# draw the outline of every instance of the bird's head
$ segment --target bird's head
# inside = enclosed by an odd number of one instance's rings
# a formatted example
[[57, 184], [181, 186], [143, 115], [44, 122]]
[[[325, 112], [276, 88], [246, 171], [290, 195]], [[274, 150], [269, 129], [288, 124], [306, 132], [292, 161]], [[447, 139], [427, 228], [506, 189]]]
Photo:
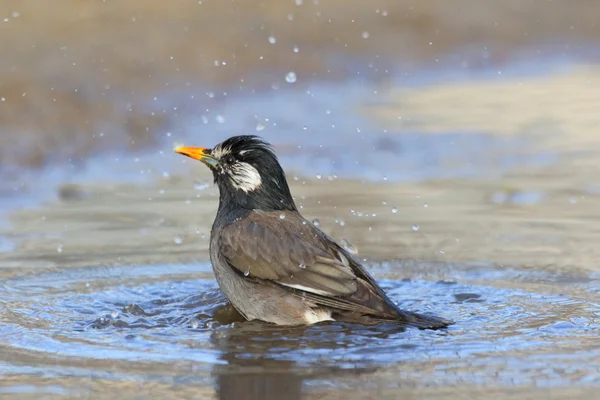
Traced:
[[234, 136], [211, 148], [187, 147], [178, 147], [173, 150], [178, 153], [200, 161], [209, 167], [213, 173], [215, 183], [218, 185], [220, 194], [220, 207], [235, 206], [247, 209], [258, 209], [266, 211], [279, 210], [296, 210], [284, 173], [269, 143], [256, 136]]

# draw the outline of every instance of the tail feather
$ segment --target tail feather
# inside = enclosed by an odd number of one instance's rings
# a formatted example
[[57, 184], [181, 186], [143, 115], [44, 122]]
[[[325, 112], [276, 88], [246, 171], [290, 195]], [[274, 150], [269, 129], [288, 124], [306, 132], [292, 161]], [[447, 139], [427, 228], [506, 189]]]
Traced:
[[416, 327], [420, 329], [434, 329], [432, 330], [443, 329], [455, 323], [453, 321], [438, 317], [432, 316], [428, 316], [421, 314], [413, 312], [405, 311], [400, 311], [398, 321], [406, 324], [412, 326]]
[[428, 329], [435, 330], [447, 328], [450, 325], [454, 324], [454, 322], [443, 318], [432, 316], [428, 316], [417, 313], [401, 310], [397, 310], [396, 315], [392, 317], [390, 316], [379, 316], [349, 312], [334, 312], [332, 316], [334, 320], [369, 325], [383, 323], [381, 322], [398, 324], [400, 326], [410, 326], [422, 329]]

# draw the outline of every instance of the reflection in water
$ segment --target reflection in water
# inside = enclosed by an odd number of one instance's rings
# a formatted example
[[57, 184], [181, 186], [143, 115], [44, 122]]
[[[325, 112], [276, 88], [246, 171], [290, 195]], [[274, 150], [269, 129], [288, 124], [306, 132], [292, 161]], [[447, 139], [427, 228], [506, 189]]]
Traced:
[[230, 353], [224, 352], [222, 359], [228, 363], [227, 367], [216, 366], [214, 372], [217, 376], [217, 388], [218, 398], [222, 400], [236, 400], [240, 399], [257, 400], [277, 400], [285, 398], [291, 400], [301, 399], [302, 392], [303, 376], [294, 370], [294, 362], [274, 360], [262, 357], [255, 359], [241, 359]]
[[[242, 399], [257, 400], [302, 399], [303, 381], [313, 379], [330, 379], [336, 377], [361, 374], [377, 370], [376, 366], [366, 367], [343, 368], [343, 362], [340, 366], [330, 365], [321, 365], [313, 361], [308, 369], [305, 363], [284, 359], [277, 359], [278, 354], [315, 346], [322, 352], [344, 352], [348, 344], [343, 341], [343, 337], [351, 334], [352, 327], [333, 323], [326, 323], [310, 327], [279, 327], [259, 322], [245, 322], [236, 324], [236, 328], [227, 330], [225, 334], [212, 333], [210, 342], [221, 351], [221, 359], [224, 363], [215, 364], [212, 374], [216, 376], [216, 383], [219, 399], [226, 400]], [[328, 325], [335, 330], [339, 329], [338, 340], [310, 342], [311, 331], [319, 331], [322, 325], [326, 330]], [[378, 332], [382, 338], [388, 335], [384, 332]], [[376, 334], [377, 328], [372, 326], [371, 330]]]

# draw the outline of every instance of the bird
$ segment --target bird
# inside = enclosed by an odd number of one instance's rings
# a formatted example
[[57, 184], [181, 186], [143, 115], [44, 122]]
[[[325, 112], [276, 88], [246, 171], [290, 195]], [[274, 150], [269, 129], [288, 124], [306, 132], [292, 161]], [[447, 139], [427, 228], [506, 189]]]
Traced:
[[293, 198], [284, 172], [271, 144], [256, 135], [232, 136], [211, 148], [179, 146], [173, 149], [176, 153], [198, 160], [210, 168], [219, 191], [219, 204], [211, 230], [209, 252], [214, 274], [221, 290], [235, 309], [248, 321], [257, 320], [281, 326], [311, 325], [326, 321], [349, 321], [368, 324], [388, 322], [425, 329], [441, 329], [453, 324], [450, 320], [403, 310], [396, 305], [361, 264], [339, 244], [300, 214]]

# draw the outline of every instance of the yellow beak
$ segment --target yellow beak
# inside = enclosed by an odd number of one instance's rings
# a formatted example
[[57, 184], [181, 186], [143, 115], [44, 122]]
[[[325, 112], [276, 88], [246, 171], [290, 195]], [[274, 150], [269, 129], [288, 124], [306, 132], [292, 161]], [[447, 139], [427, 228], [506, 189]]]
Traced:
[[218, 160], [210, 155], [211, 148], [192, 147], [180, 146], [174, 149], [174, 152], [198, 160], [202, 162], [206, 165], [212, 168], [216, 168], [219, 164]]

